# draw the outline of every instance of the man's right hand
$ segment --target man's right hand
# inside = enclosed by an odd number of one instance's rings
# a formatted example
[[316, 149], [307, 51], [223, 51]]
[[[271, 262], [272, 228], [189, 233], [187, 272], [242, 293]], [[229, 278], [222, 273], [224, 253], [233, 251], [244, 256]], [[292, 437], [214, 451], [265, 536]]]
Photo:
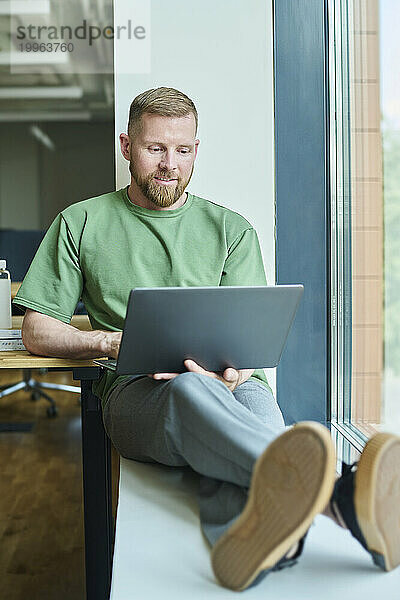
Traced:
[[108, 339], [109, 349], [106, 353], [109, 356], [115, 359], [119, 358], [118, 357], [120, 346], [122, 336], [122, 332], [102, 332], [107, 334]]

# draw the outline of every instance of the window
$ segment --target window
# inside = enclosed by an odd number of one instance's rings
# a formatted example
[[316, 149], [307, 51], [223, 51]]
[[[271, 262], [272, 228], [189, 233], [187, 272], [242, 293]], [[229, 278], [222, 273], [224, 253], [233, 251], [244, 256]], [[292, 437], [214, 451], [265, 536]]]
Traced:
[[400, 55], [400, 42], [395, 26], [400, 17], [400, 5], [394, 0], [330, 0], [329, 5], [329, 76], [331, 227], [331, 323], [332, 423], [358, 450], [373, 433], [382, 429], [400, 432], [400, 99], [400, 86], [397, 74]]

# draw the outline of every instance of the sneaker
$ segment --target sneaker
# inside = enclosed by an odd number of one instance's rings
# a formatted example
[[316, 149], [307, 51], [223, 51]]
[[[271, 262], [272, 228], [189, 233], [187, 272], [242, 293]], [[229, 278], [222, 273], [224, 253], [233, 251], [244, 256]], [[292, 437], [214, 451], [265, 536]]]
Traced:
[[389, 571], [397, 567], [400, 563], [400, 437], [386, 433], [379, 433], [371, 438], [367, 443], [358, 462], [352, 465], [342, 464], [342, 475], [336, 482], [330, 504], [332, 511], [339, 521], [343, 521], [351, 533], [370, 554], [375, 564], [383, 570]]
[[[329, 430], [318, 423], [312, 422], [302, 422], [289, 429], [270, 444], [256, 462], [253, 471], [247, 502], [242, 513], [230, 528], [222, 535], [213, 548], [211, 558], [214, 573], [218, 581], [225, 587], [239, 591], [257, 583], [268, 573], [293, 565], [303, 550], [305, 536], [315, 516], [324, 510], [330, 499], [335, 481], [335, 453]], [[294, 556], [291, 551], [297, 542], [298, 546]]]

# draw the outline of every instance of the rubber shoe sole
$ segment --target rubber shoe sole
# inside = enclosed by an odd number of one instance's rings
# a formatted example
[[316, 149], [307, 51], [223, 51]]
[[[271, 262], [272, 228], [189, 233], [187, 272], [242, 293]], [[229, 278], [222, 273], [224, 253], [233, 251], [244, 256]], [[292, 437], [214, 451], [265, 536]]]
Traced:
[[211, 558], [212, 568], [217, 579], [222, 586], [238, 591], [245, 589], [254, 581], [261, 571], [272, 568], [307, 531], [316, 515], [323, 511], [330, 499], [335, 479], [335, 452], [329, 430], [316, 422], [302, 422], [285, 432], [270, 444], [256, 462], [253, 471], [247, 502], [243, 511], [228, 531], [223, 534], [213, 548]]
[[394, 435], [386, 433], [379, 433], [368, 441], [358, 463], [355, 475], [355, 488], [354, 501], [357, 519], [358, 523], [375, 563], [385, 571], [389, 571], [399, 566], [400, 562], [400, 438]]

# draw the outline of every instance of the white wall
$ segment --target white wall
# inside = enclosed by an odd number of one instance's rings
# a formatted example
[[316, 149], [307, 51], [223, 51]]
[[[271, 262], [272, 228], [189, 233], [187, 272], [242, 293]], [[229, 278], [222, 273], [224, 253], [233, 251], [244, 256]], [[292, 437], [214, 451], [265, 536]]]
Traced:
[[[135, 56], [133, 43], [122, 39], [115, 43], [115, 75], [116, 183], [118, 189], [129, 182], [128, 164], [119, 153], [118, 134], [126, 131], [129, 107], [133, 97], [147, 89], [160, 86], [174, 87], [184, 92], [195, 102], [199, 115], [199, 132], [200, 145], [194, 173], [188, 188], [191, 192], [237, 211], [247, 218], [258, 231], [269, 284], [275, 283], [274, 204], [273, 66], [272, 37], [272, 0], [149, 0], [145, 3], [134, 0], [120, 0], [114, 2], [115, 23], [123, 23], [129, 16], [136, 25], [148, 20], [152, 29], [148, 28], [150, 67], [145, 66], [141, 74], [136, 59], [132, 60], [132, 73], [127, 72], [127, 57]], [[270, 383], [275, 387], [274, 373], [268, 373]]]

